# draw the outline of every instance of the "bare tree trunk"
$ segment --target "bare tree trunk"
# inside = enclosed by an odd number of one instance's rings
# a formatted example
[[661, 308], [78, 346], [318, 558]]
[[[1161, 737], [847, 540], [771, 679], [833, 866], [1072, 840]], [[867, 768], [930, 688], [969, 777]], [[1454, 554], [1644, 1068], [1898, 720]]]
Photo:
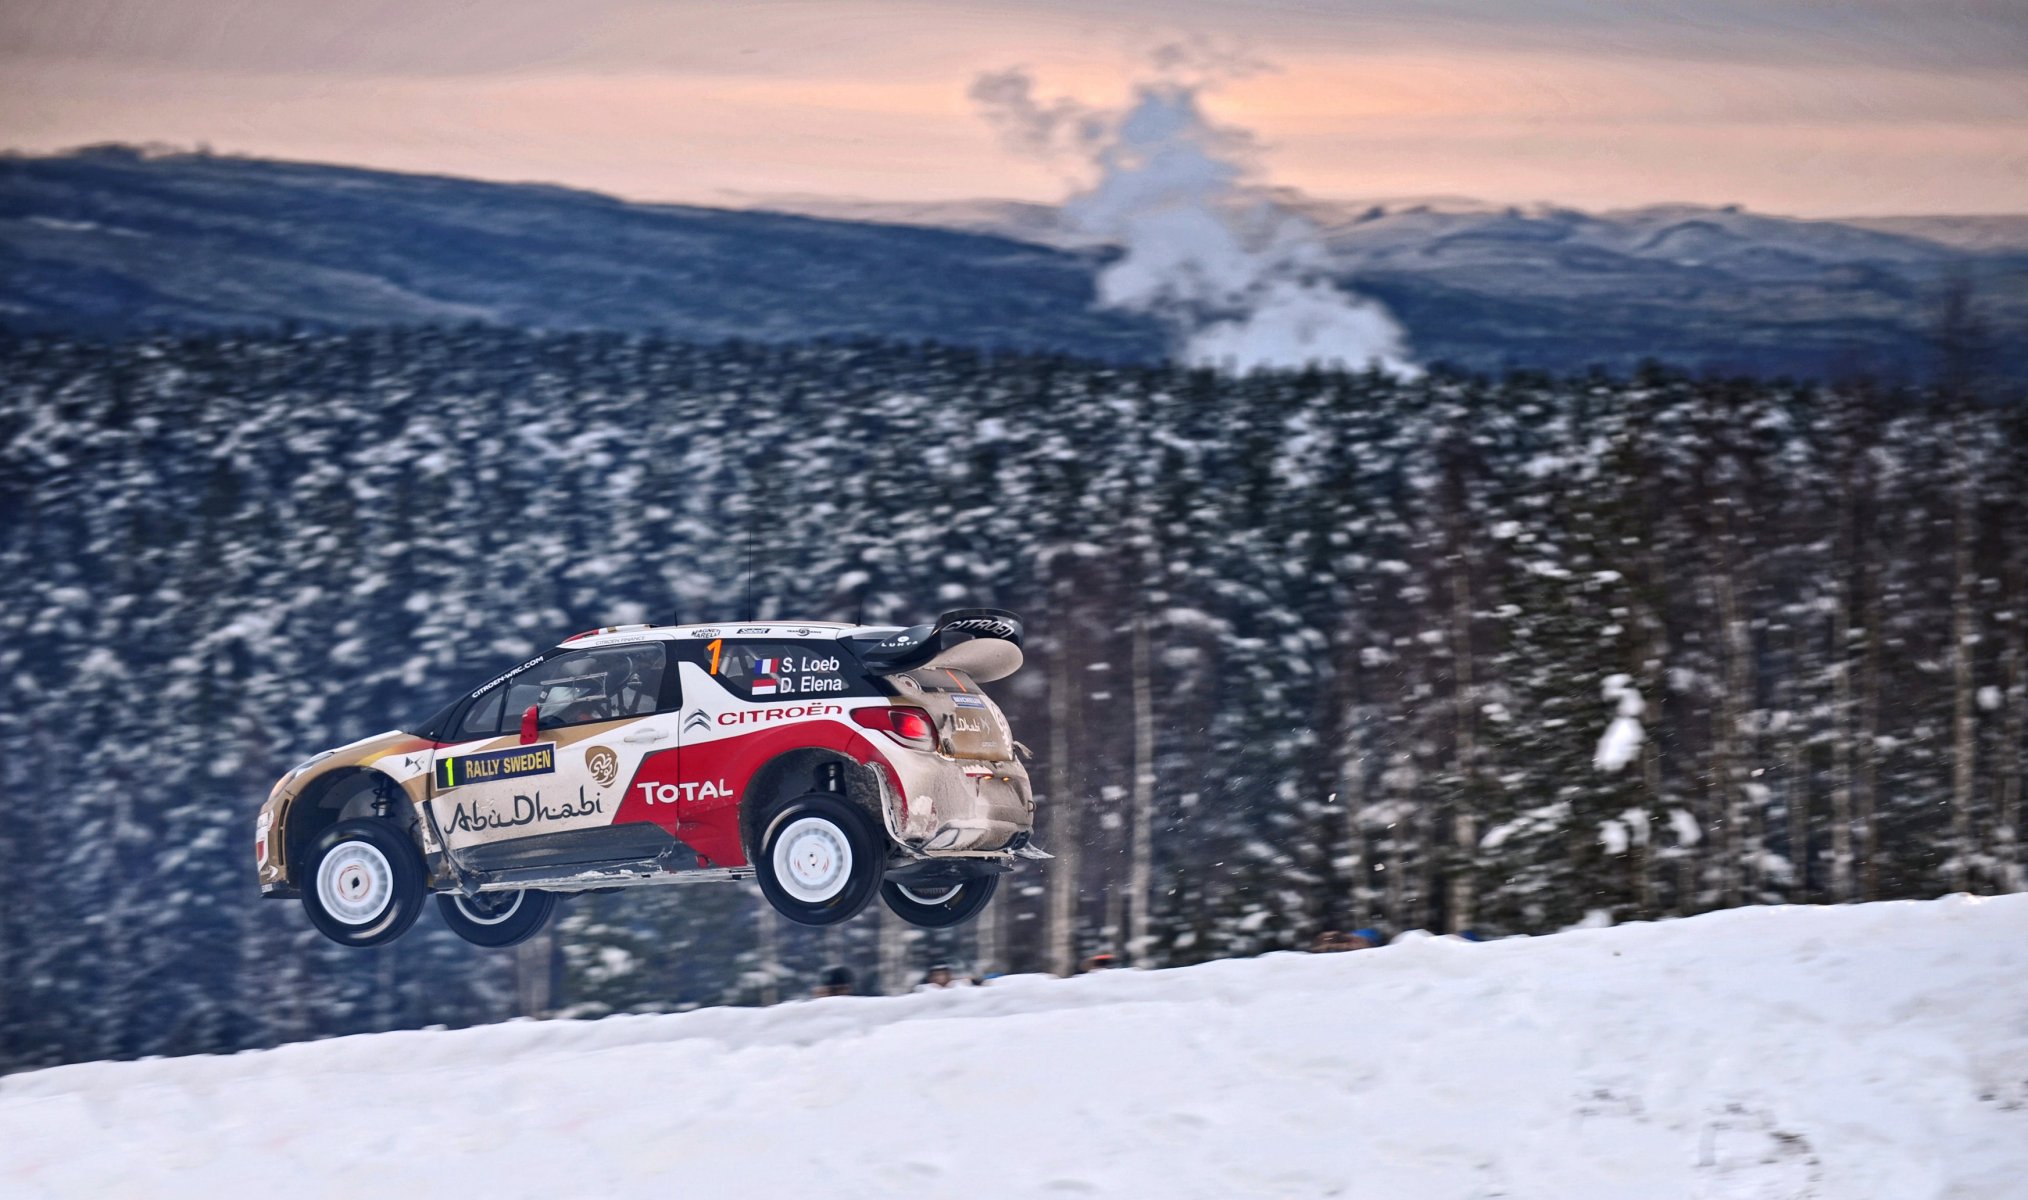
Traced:
[[[1409, 886], [1407, 899], [1412, 907], [1410, 922], [1404, 928], [1429, 929], [1437, 924], [1436, 870], [1439, 845], [1436, 805], [1420, 803], [1412, 805], [1413, 855], [1411, 862], [1413, 873]], [[1426, 779], [1427, 773], [1417, 772]]]
[[911, 986], [911, 974], [908, 961], [912, 930], [905, 921], [882, 904], [878, 946], [879, 995], [895, 995], [907, 992]]
[[1976, 583], [1973, 557], [1975, 476], [1966, 430], [1970, 417], [1961, 413], [1956, 419], [1958, 430], [1956, 452], [1958, 474], [1953, 536], [1952, 641], [1953, 687], [1952, 840], [1955, 865], [1951, 885], [1958, 891], [1972, 890], [1975, 849], [1973, 818], [1975, 779], [1976, 727], [1972, 656], [1976, 635], [1974, 592]]
[[1745, 890], [1744, 875], [1746, 796], [1738, 771], [1736, 743], [1741, 731], [1737, 660], [1745, 651], [1729, 556], [1721, 549], [1712, 582], [1720, 632], [1720, 690], [1712, 709], [1712, 744], [1709, 788], [1711, 809], [1720, 828], [1716, 849], [1718, 872], [1718, 897], [1721, 908], [1740, 905]]
[[547, 928], [515, 948], [516, 1007], [518, 1015], [541, 1018], [549, 1015], [552, 1004], [552, 979], [555, 948], [554, 932]]
[[2019, 817], [2021, 792], [2024, 697], [2022, 693], [2023, 621], [2018, 606], [2022, 600], [2023, 575], [2018, 556], [2010, 564], [2008, 593], [2010, 604], [2001, 657], [2002, 744], [1996, 762], [1994, 855], [2002, 873], [1999, 886], [2005, 891], [2018, 891], [2028, 887], [2028, 879], [2024, 879], [2019, 842]]
[[1454, 528], [1452, 538], [1452, 642], [1454, 678], [1454, 771], [1459, 781], [1453, 804], [1451, 836], [1455, 862], [1448, 879], [1448, 931], [1456, 932], [1471, 928], [1475, 920], [1475, 879], [1473, 867], [1477, 848], [1477, 811], [1479, 798], [1475, 733], [1477, 712], [1472, 637], [1472, 601], [1469, 568], [1461, 529]]
[[1003, 945], [1003, 918], [1013, 897], [1003, 896], [994, 903], [990, 904], [976, 921], [974, 931], [975, 935], [974, 970], [982, 976], [996, 973], [1005, 969]]
[[[2002, 565], [2000, 678], [2001, 736], [1995, 763], [1995, 831], [1993, 853], [2001, 871], [2000, 887], [2008, 892], [2028, 889], [2028, 871], [2024, 871], [2020, 829], [2024, 746], [2024, 710], [2028, 710], [2028, 689], [2024, 689], [2024, 633], [2028, 633], [2028, 614], [2022, 610], [2028, 599], [2028, 543], [2016, 534], [2004, 556]], [[2001, 515], [2001, 521], [2018, 529], [2028, 521], [2028, 505], [2021, 501], [2021, 480], [2017, 479], [2011, 516]]]
[[1078, 963], [1076, 923], [1080, 901], [1081, 846], [1081, 805], [1071, 794], [1071, 728], [1074, 716], [1068, 588], [1058, 587], [1058, 615], [1066, 632], [1052, 654], [1048, 693], [1050, 763], [1049, 767], [1050, 841], [1047, 849], [1056, 856], [1048, 874], [1048, 969], [1064, 975], [1073, 973]]
[[101, 1035], [101, 1058], [116, 1058], [121, 1050], [129, 1012], [139, 998], [134, 983], [135, 962], [129, 934], [136, 924], [130, 901], [133, 892], [130, 873], [123, 869], [125, 854], [121, 843], [135, 827], [133, 799], [136, 789], [123, 782], [114, 788], [114, 835], [106, 840], [105, 853], [109, 856], [111, 868], [102, 928], [107, 980]]
[[1371, 919], [1364, 838], [1365, 760], [1363, 719], [1355, 685], [1346, 708], [1339, 745], [1337, 805], [1342, 816], [1344, 852], [1338, 864], [1346, 881], [1346, 923], [1352, 927], [1364, 927]]
[[1645, 659], [1634, 662], [1634, 679], [1655, 682], [1644, 690], [1644, 721], [1650, 733], [1641, 741], [1640, 754], [1642, 827], [1633, 846], [1634, 861], [1629, 865], [1637, 918], [1651, 920], [1661, 916], [1658, 846], [1664, 799], [1661, 766], [1661, 737], [1656, 735], [1663, 729], [1668, 653], [1665, 622], [1638, 592], [1633, 606], [1646, 648]]
[[778, 915], [771, 904], [760, 898], [756, 889], [750, 889], [755, 893], [756, 935], [759, 968], [763, 976], [759, 997], [763, 1005], [772, 1005], [779, 1002], [780, 963], [778, 945]]
[[1753, 692], [1751, 633], [1738, 601], [1730, 554], [1720, 581], [1725, 627], [1726, 692], [1728, 808], [1727, 813], [1730, 894], [1729, 905], [1743, 903], [1758, 890], [1759, 880], [1759, 819], [1739, 763], [1743, 750], [1750, 752], [1744, 712]]
[[[1812, 818], [1811, 771], [1804, 765], [1797, 769], [1783, 770], [1781, 776], [1786, 798], [1791, 879], [1788, 896], [1791, 903], [1807, 903], [1811, 894], [1810, 882]], [[1781, 761], [1791, 764], [1807, 764], [1809, 754], [1807, 731], [1799, 723], [1782, 735], [1784, 744]], [[1791, 651], [1793, 687], [1800, 691], [1807, 653], [1805, 627], [1798, 621], [1787, 638]], [[1784, 692], [1793, 698], [1794, 692]]]
[[1879, 649], [1884, 615], [1880, 605], [1881, 571], [1870, 540], [1862, 576], [1866, 582], [1864, 635], [1861, 650], [1861, 672], [1863, 692], [1860, 711], [1861, 722], [1857, 744], [1859, 765], [1857, 814], [1858, 824], [1857, 850], [1860, 864], [1861, 899], [1878, 900], [1880, 891], [1878, 810], [1878, 742], [1882, 710], [1882, 672]]
[[[1668, 682], [1671, 651], [1666, 614], [1653, 602], [1641, 606], [1649, 624], [1655, 686], [1649, 706], [1649, 725], [1657, 734], [1644, 739], [1642, 761], [1645, 785], [1656, 817], [1664, 817], [1665, 794], [1662, 767], [1662, 734], [1668, 727], [1670, 707]], [[1697, 901], [1701, 837], [1697, 844], [1676, 846], [1676, 895], [1669, 913], [1680, 916], [1694, 912]], [[1655, 549], [1653, 536], [1644, 538], [1646, 581], [1650, 596], [1666, 596], [1670, 583], [1663, 555]], [[1659, 879], [1655, 878], [1657, 868], [1649, 867], [1650, 886], [1659, 893]], [[1660, 832], [1651, 825], [1651, 841]], [[1659, 911], [1658, 893], [1654, 902]]]
[[1849, 494], [1842, 507], [1835, 595], [1831, 607], [1829, 635], [1833, 689], [1831, 747], [1832, 754], [1830, 900], [1844, 904], [1854, 899], [1853, 845], [1854, 732], [1851, 717], [1853, 701], [1849, 606], [1852, 599], [1847, 575], [1852, 568], [1850, 525], [1851, 516]]
[[[1402, 816], [1415, 806], [1411, 788], [1383, 782], [1389, 810], [1396, 818], [1387, 822], [1382, 863], [1378, 864], [1386, 877], [1383, 888], [1385, 916], [1390, 927], [1398, 930], [1405, 927], [1407, 916], [1408, 863], [1405, 848], [1409, 835], [1408, 824]], [[1409, 752], [1397, 750], [1391, 757], [1389, 776], [1413, 778], [1418, 775]]]
[[1131, 793], [1130, 874], [1127, 890], [1128, 909], [1126, 951], [1131, 964], [1145, 965], [1150, 945], [1150, 912], [1152, 897], [1152, 833], [1156, 776], [1153, 762], [1155, 750], [1151, 649], [1147, 619], [1137, 604], [1131, 631], [1131, 660], [1134, 716], [1134, 764]]

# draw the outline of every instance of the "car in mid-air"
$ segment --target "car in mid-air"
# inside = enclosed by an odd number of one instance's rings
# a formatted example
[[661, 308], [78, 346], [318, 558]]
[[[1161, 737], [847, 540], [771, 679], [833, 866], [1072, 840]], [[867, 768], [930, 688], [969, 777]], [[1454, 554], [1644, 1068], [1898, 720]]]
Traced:
[[560, 894], [698, 880], [755, 879], [767, 900], [789, 920], [818, 927], [851, 918], [879, 895], [899, 917], [926, 928], [954, 925], [976, 916], [1017, 861], [1050, 857], [1032, 844], [1035, 808], [1021, 748], [999, 706], [982, 688], [1022, 666], [1020, 619], [1000, 609], [960, 609], [912, 629], [814, 622], [605, 627], [577, 635], [473, 687], [423, 721], [312, 756], [280, 779], [255, 817], [255, 867], [263, 896], [300, 899], [314, 927], [336, 942], [362, 948], [399, 938], [417, 919], [431, 892], [449, 928], [479, 946], [513, 946], [545, 926]]

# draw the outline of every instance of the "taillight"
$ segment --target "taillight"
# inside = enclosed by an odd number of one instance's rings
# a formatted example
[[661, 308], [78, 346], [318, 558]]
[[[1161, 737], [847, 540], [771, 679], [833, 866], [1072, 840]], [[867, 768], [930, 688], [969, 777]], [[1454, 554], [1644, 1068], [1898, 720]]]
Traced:
[[857, 724], [889, 734], [905, 744], [920, 748], [933, 748], [936, 740], [933, 721], [925, 711], [912, 707], [892, 706], [885, 708], [863, 708], [855, 710], [852, 715]]

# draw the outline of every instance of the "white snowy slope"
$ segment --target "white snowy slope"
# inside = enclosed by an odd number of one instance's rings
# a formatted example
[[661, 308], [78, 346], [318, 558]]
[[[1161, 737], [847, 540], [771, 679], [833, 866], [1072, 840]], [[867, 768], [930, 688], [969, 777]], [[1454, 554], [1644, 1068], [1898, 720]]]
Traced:
[[226, 1057], [76, 1065], [0, 1079], [0, 1195], [29, 1196], [892, 1197], [898, 1196], [1347, 1197], [1632, 1197], [2015, 1198], [2028, 1196], [2028, 896], [1829, 908], [1751, 908], [1681, 921], [1481, 944], [1434, 938], [1333, 956], [1280, 955], [1172, 971], [1002, 980], [982, 989], [656, 1016], [363, 1036]]

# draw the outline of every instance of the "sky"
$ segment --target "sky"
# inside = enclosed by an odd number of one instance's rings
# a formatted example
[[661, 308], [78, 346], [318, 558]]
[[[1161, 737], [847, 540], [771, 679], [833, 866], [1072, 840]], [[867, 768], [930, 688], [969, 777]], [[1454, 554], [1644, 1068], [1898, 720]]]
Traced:
[[995, 197], [1056, 201], [1081, 183], [1072, 167], [1011, 151], [967, 95], [980, 74], [1025, 67], [1043, 94], [1117, 106], [1168, 45], [1232, 65], [1202, 97], [1211, 118], [1252, 132], [1260, 181], [1338, 199], [1456, 196], [1601, 209], [1680, 200], [1803, 215], [2028, 212], [2028, 0], [1254, 0], [980, 0], [930, 3], [911, 0], [252, 0], [0, 0], [0, 146], [38, 153], [102, 141], [158, 142], [230, 152], [592, 188], [636, 199], [738, 204], [782, 193], [919, 201]]

